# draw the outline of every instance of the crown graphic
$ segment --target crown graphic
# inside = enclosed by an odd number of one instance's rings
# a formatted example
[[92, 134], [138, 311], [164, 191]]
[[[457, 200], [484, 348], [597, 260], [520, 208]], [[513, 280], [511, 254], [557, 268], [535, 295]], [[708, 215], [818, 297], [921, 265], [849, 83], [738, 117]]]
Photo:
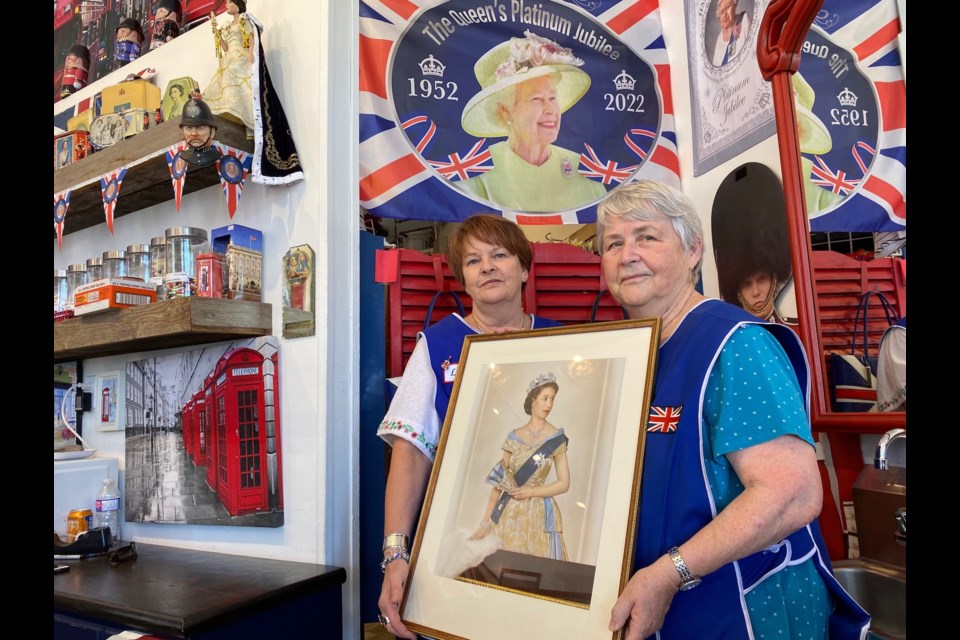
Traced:
[[624, 70], [622, 70], [620, 74], [614, 78], [614, 83], [617, 90], [633, 90], [637, 81]]
[[856, 107], [858, 100], [858, 96], [851, 91], [845, 87], [843, 91], [839, 94], [838, 94], [837, 98], [841, 106]]
[[528, 394], [537, 388], [548, 383], [555, 382], [557, 378], [553, 372], [546, 372], [541, 374], [540, 374], [533, 379], [528, 386], [527, 394]]
[[443, 77], [445, 69], [445, 65], [441, 62], [433, 57], [432, 54], [419, 63], [420, 68], [423, 75], [431, 75]]

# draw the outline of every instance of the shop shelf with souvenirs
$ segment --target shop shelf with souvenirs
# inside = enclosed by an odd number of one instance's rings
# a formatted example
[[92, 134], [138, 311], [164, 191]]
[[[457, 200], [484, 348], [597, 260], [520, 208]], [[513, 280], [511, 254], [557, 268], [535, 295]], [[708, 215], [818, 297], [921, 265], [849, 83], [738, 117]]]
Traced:
[[[113, 214], [115, 218], [167, 201], [173, 200], [175, 196], [165, 155], [167, 148], [184, 140], [177, 120], [171, 120], [151, 127], [114, 145], [107, 147], [54, 172], [54, 194], [70, 189], [69, 225], [64, 228], [64, 235], [103, 223], [104, 213], [100, 177], [111, 170], [126, 167], [127, 173], [123, 180], [122, 193]], [[216, 141], [249, 152], [253, 152], [253, 141], [247, 139], [243, 125], [214, 115], [217, 128]], [[220, 178], [215, 165], [200, 167], [189, 165], [183, 193], [191, 193], [220, 183]]]
[[54, 323], [54, 363], [74, 360], [193, 345], [272, 334], [272, 305], [265, 303], [191, 296], [77, 317]]

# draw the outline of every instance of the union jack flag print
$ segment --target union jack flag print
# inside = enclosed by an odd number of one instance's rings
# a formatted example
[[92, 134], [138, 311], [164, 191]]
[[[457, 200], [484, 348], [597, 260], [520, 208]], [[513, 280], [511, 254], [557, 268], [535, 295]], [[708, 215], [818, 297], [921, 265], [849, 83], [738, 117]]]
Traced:
[[682, 406], [656, 407], [652, 405], [648, 421], [647, 432], [656, 433], [672, 433], [676, 431], [680, 418], [682, 410]]
[[100, 180], [105, 216], [109, 231], [113, 235], [114, 210], [122, 182], [127, 172], [127, 167], [122, 167], [101, 176]]
[[[365, 210], [378, 217], [448, 221], [461, 221], [479, 210], [496, 212], [522, 224], [594, 223], [599, 199], [575, 204], [566, 210], [517, 210], [487, 200], [460, 184], [494, 169], [490, 147], [503, 141], [469, 134], [462, 125], [465, 106], [485, 90], [474, 67], [485, 51], [531, 32], [569, 50], [583, 62], [579, 68], [591, 78], [585, 93], [558, 118], [555, 146], [573, 151], [581, 160], [563, 164], [564, 179], [576, 174], [602, 185], [607, 193], [620, 184], [640, 177], [664, 181], [679, 187], [680, 181], [669, 67], [657, 0], [623, 0], [607, 2], [540, 0], [534, 12], [522, 3], [494, 3], [481, 7], [473, 0], [360, 0], [360, 145], [360, 201]], [[451, 20], [451, 16], [475, 16], [487, 10], [489, 20]], [[449, 31], [438, 30], [438, 24], [453, 24]]]
[[904, 231], [906, 226], [906, 86], [899, 45], [900, 23], [896, 0], [825, 0], [804, 42], [799, 71], [815, 91], [816, 98], [812, 109], [830, 135], [830, 150], [816, 155], [800, 152], [814, 163], [810, 175], [804, 177], [820, 187], [840, 196], [836, 202], [820, 210], [808, 203], [811, 232], [880, 232]]
[[234, 216], [238, 202], [242, 194], [245, 178], [252, 166], [252, 156], [246, 152], [217, 142], [216, 146], [223, 155], [217, 162], [217, 166], [230, 218]]

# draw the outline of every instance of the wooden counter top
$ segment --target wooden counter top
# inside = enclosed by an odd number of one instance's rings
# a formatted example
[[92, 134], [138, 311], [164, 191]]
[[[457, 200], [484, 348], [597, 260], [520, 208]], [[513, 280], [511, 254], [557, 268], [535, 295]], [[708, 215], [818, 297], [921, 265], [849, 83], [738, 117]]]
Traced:
[[265, 610], [291, 600], [333, 589], [338, 596], [347, 574], [343, 568], [305, 563], [266, 559], [137, 543], [138, 559], [113, 565], [105, 556], [84, 560], [61, 561], [71, 567], [68, 572], [54, 575], [54, 612], [80, 614], [135, 629], [186, 637], [256, 610]]

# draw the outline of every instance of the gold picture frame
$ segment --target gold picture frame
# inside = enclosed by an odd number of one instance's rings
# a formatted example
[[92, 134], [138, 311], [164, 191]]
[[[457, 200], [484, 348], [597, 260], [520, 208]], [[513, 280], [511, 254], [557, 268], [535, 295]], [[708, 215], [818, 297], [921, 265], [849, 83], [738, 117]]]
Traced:
[[[512, 636], [536, 619], [534, 638], [574, 637], [586, 640], [617, 638], [621, 634], [608, 631], [610, 610], [631, 576], [646, 429], [661, 326], [658, 318], [608, 322], [507, 333], [470, 335], [464, 342], [449, 405], [416, 534], [400, 612], [404, 624], [413, 631], [442, 640]], [[511, 550], [501, 537], [481, 552], [469, 533], [491, 525], [483, 522], [493, 493], [509, 481], [492, 482], [490, 469], [528, 418], [525, 406], [528, 389], [551, 377], [558, 387], [548, 418], [563, 443], [549, 453], [539, 443], [525, 454], [539, 469], [545, 457], [565, 455], [570, 488], [549, 499], [562, 516], [562, 559]], [[494, 530], [506, 534], [506, 508]], [[522, 486], [520, 469], [506, 472]]]

